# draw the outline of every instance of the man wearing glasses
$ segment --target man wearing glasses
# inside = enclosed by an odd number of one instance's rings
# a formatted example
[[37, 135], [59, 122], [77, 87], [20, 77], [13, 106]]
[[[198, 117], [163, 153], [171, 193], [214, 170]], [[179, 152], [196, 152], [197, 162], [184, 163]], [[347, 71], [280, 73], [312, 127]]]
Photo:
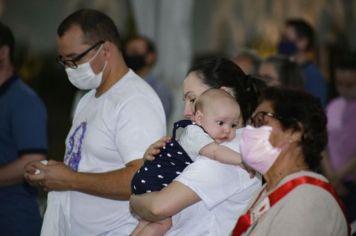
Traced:
[[27, 165], [25, 177], [32, 183], [40, 185], [46, 190], [54, 190], [63, 192], [50, 192], [51, 196], [57, 194], [57, 198], [50, 198], [42, 229], [44, 235], [57, 227], [63, 235], [129, 235], [137, 223], [131, 215], [129, 210], [128, 199], [131, 193], [130, 188], [131, 178], [141, 165], [144, 152], [149, 145], [165, 134], [165, 117], [162, 105], [158, 97], [149, 85], [126, 66], [120, 50], [120, 38], [116, 27], [111, 19], [104, 14], [95, 10], [84, 9], [75, 12], [66, 18], [60, 25], [57, 31], [58, 36], [57, 41], [59, 55], [58, 60], [64, 67], [71, 83], [78, 88], [90, 90], [80, 101], [75, 112], [71, 129], [66, 140], [66, 148], [64, 163], [49, 161], [47, 165], [37, 162]]

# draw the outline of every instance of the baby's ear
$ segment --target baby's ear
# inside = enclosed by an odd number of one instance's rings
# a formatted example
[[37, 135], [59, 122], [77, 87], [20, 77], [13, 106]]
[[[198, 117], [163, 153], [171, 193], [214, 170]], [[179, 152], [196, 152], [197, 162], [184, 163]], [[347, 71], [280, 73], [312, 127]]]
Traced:
[[240, 115], [238, 121], [238, 128], [242, 128], [243, 126], [243, 120], [242, 115]]
[[199, 110], [197, 110], [194, 115], [194, 119], [195, 123], [198, 123], [196, 124], [200, 125], [202, 124], [203, 116], [204, 116], [202, 112]]

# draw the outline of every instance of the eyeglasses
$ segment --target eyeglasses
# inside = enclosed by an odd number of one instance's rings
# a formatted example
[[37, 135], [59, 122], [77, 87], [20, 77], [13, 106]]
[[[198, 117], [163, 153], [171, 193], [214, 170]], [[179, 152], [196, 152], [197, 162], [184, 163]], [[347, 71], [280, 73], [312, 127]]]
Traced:
[[90, 47], [82, 53], [76, 56], [75, 58], [66, 60], [61, 56], [59, 56], [56, 58], [58, 63], [65, 67], [69, 67], [73, 69], [76, 69], [78, 67], [77, 62], [81, 59], [88, 53], [92, 50], [105, 42], [106, 41], [102, 41], [104, 40], [97, 42], [97, 43]]
[[262, 126], [265, 125], [266, 125], [266, 117], [270, 117], [279, 120], [281, 120], [280, 117], [275, 114], [270, 112], [261, 111], [257, 113], [252, 117], [251, 118], [248, 123], [253, 126], [257, 128]]

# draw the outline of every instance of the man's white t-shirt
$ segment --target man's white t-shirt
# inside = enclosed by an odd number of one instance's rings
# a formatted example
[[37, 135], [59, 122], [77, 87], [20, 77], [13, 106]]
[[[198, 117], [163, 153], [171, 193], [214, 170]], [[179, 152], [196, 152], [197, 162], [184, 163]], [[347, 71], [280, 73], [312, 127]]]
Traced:
[[[67, 165], [79, 172], [99, 173], [124, 168], [127, 163], [136, 159], [142, 158], [145, 151], [149, 145], [165, 135], [166, 122], [163, 107], [158, 97], [151, 87], [131, 70], [105, 93], [99, 97], [95, 97], [95, 90], [88, 92], [79, 103], [74, 116], [72, 127], [66, 139], [66, 151], [64, 160]], [[69, 202], [65, 208], [69, 210], [69, 224], [66, 230], [67, 235], [129, 235], [137, 224], [137, 220], [130, 214], [128, 201], [112, 200], [74, 191], [69, 191]]]
[[[174, 180], [180, 182], [193, 190], [202, 200], [197, 203], [193, 204], [172, 217], [173, 221], [173, 225], [166, 235], [171, 236], [189, 235], [192, 236], [221, 236], [230, 234], [239, 216], [244, 213], [251, 199], [261, 187], [261, 181], [259, 177], [250, 178], [250, 174], [239, 166], [224, 164], [217, 161], [211, 160], [203, 156], [199, 156], [196, 161], [186, 167], [182, 173]], [[239, 142], [241, 130], [238, 130], [235, 139], [229, 142], [221, 144], [239, 152]]]

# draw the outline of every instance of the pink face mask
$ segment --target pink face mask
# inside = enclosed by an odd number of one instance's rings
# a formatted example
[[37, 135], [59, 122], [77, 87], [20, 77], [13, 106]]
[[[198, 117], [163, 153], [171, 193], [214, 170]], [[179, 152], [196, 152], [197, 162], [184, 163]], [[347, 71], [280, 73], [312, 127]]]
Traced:
[[269, 141], [269, 138], [272, 131], [272, 127], [267, 126], [263, 126], [258, 128], [255, 128], [251, 126], [247, 126], [247, 127], [243, 129], [241, 136], [240, 147], [241, 152], [243, 161], [252, 168], [261, 173], [261, 174], [265, 174], [270, 168], [273, 164], [282, 150], [279, 148], [273, 147]]

